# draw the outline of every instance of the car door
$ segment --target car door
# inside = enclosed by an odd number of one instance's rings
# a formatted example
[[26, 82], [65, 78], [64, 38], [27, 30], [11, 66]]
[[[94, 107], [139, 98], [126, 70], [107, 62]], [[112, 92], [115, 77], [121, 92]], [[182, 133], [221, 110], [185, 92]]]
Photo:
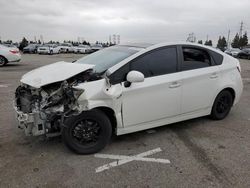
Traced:
[[212, 57], [207, 50], [202, 48], [190, 46], [182, 46], [180, 49], [182, 58], [181, 69], [182, 73], [181, 78], [182, 76], [182, 105], [181, 110], [182, 114], [195, 112], [206, 109], [210, 107], [214, 98], [216, 94], [219, 82], [218, 82], [220, 75], [219, 68], [215, 64]]
[[180, 74], [177, 70], [177, 50], [175, 46], [160, 48], [149, 52], [137, 58], [132, 61], [127, 65], [130, 71], [135, 70], [140, 72], [144, 74], [145, 78], [144, 82], [138, 83], [133, 83], [128, 87], [123, 81], [122, 103], [122, 107], [123, 123], [125, 127], [132, 126], [145, 123], [163, 119], [169, 117], [177, 116], [180, 112], [181, 102], [180, 103], [181, 95], [181, 85]]

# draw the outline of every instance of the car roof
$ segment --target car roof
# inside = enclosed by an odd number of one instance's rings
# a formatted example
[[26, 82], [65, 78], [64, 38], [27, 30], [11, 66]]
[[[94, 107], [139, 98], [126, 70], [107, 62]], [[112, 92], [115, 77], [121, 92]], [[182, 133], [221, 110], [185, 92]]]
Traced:
[[123, 43], [118, 45], [121, 46], [134, 47], [141, 48], [147, 48], [154, 45], [155, 44], [147, 43]]
[[123, 46], [134, 47], [145, 49], [153, 49], [166, 46], [177, 45], [187, 45], [195, 47], [199, 47], [211, 50], [212, 51], [216, 52], [222, 55], [224, 55], [223, 52], [213, 47], [200, 44], [188, 42], [184, 42], [180, 41], [181, 42], [169, 42], [153, 43], [127, 43], [119, 44], [119, 46]]

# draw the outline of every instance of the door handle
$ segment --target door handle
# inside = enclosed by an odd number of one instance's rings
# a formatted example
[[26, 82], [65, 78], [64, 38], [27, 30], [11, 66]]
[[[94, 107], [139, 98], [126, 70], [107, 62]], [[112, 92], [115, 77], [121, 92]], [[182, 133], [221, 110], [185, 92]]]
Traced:
[[218, 77], [218, 73], [216, 71], [214, 74], [213, 72], [210, 76], [211, 79], [217, 78]]
[[176, 82], [172, 82], [169, 87], [170, 88], [176, 88], [181, 86], [180, 82], [174, 81]]

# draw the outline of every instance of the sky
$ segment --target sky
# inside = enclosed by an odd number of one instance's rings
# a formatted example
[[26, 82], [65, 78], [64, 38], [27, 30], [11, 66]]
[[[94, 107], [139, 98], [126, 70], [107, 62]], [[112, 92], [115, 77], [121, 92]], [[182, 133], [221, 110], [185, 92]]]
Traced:
[[20, 41], [24, 36], [29, 40], [39, 39], [41, 35], [44, 41], [82, 40], [83, 39], [91, 42], [100, 41], [104, 42], [109, 41], [109, 35], [119, 34], [121, 42], [150, 42], [148, 43], [183, 41], [187, 39], [189, 33], [194, 33], [197, 39], [206, 40], [207, 36], [215, 42], [221, 34], [227, 37], [228, 31], [230, 29], [230, 38], [233, 38], [240, 29], [240, 22], [243, 21], [243, 31], [250, 31], [250, 0], [0, 0], [0, 39], [5, 40], [10, 39], [14, 41]]

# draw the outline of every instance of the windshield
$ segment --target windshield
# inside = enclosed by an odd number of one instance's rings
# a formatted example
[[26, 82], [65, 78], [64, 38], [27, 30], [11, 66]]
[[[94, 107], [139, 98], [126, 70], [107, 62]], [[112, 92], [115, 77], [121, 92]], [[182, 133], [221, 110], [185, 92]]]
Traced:
[[121, 46], [113, 46], [115, 47], [110, 47], [96, 52], [82, 58], [76, 61], [76, 63], [86, 64], [90, 64], [95, 65], [94, 70], [94, 72], [99, 73], [101, 73], [105, 71], [123, 60], [134, 54], [138, 52], [140, 50], [137, 48]]

